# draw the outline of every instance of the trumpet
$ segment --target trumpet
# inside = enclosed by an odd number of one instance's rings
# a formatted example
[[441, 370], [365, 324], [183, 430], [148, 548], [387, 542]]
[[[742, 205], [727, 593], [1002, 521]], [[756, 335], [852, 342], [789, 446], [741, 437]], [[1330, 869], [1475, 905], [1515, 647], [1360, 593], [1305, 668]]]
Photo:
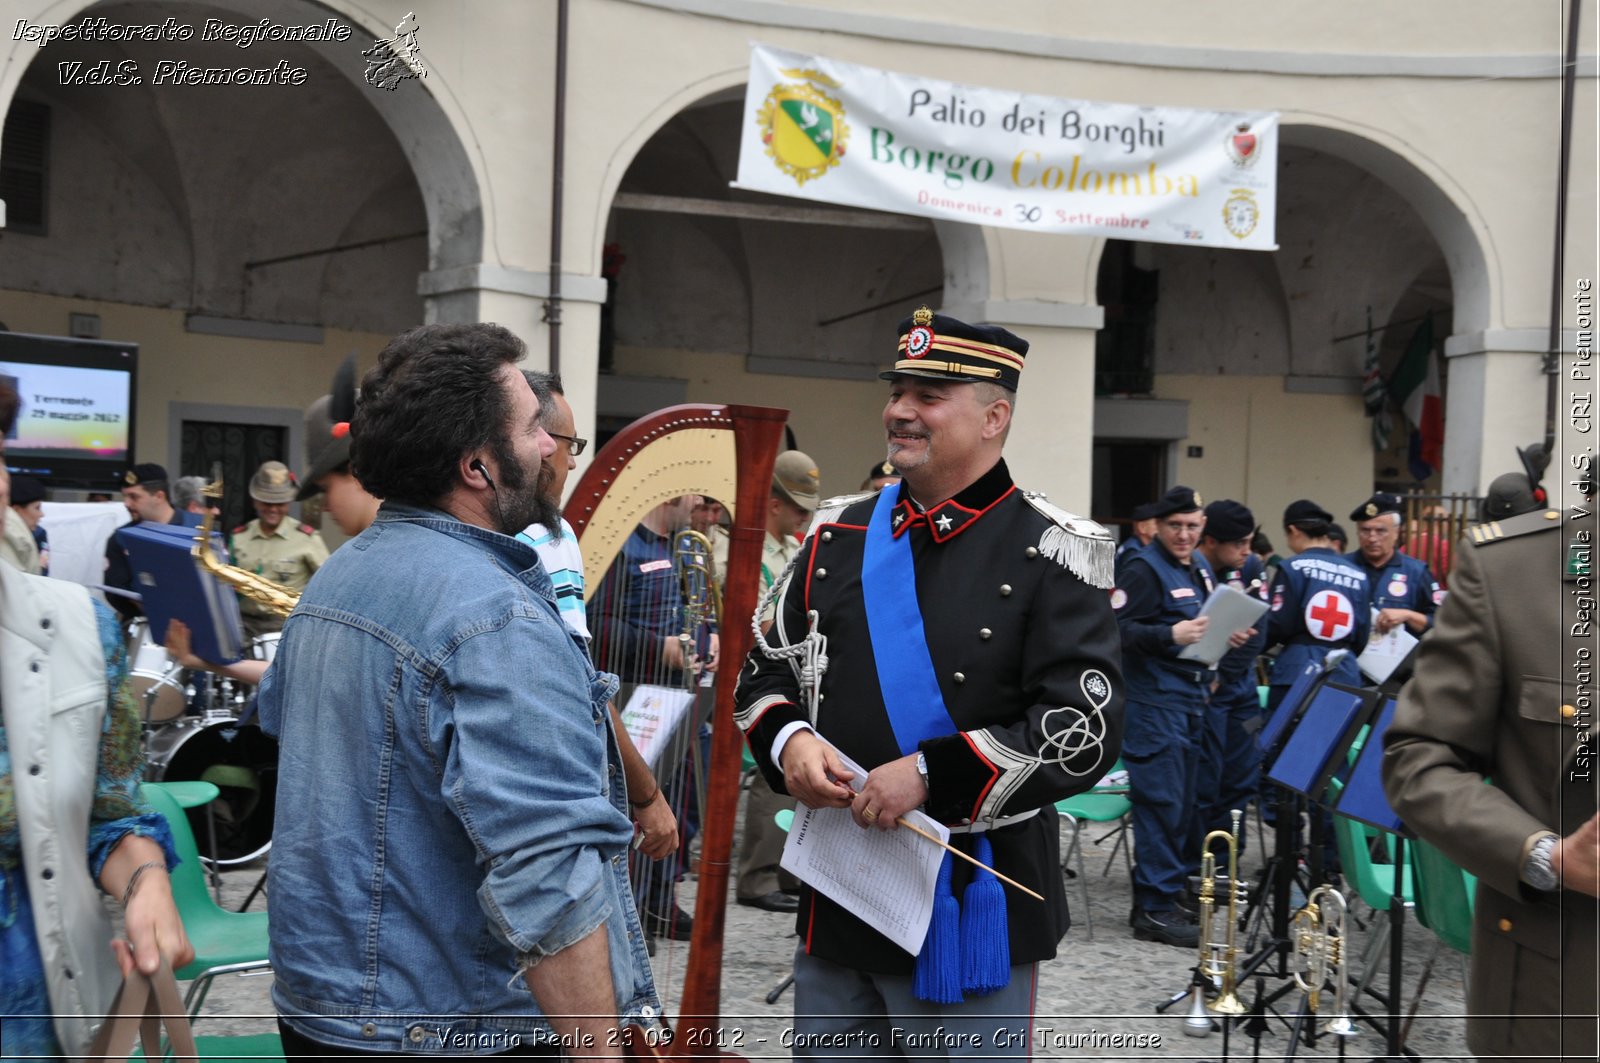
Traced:
[[[1200, 871], [1198, 971], [1201, 978], [1210, 980], [1220, 988], [1216, 996], [1206, 1004], [1210, 1012], [1225, 1016], [1243, 1014], [1247, 1009], [1236, 993], [1238, 903], [1240, 891], [1238, 880], [1238, 839], [1243, 812], [1239, 808], [1231, 811], [1232, 831], [1214, 830], [1203, 839]], [[1215, 930], [1216, 888], [1216, 862], [1211, 843], [1217, 839], [1226, 840], [1228, 847], [1226, 931], [1219, 941]], [[1196, 994], [1202, 987], [1197, 983]]]
[[711, 623], [720, 626], [721, 616], [720, 591], [714, 568], [712, 543], [706, 535], [688, 528], [675, 532], [672, 540], [674, 568], [678, 578], [682, 597], [682, 628], [678, 636], [685, 664], [685, 673], [692, 689], [695, 681], [694, 670], [690, 665], [695, 655], [695, 636], [702, 624]]
[[1334, 970], [1335, 1014], [1322, 1025], [1322, 1031], [1342, 1038], [1354, 1037], [1358, 1031], [1349, 1014], [1347, 1003], [1347, 967], [1345, 957], [1345, 923], [1347, 903], [1343, 895], [1331, 886], [1323, 885], [1313, 891], [1304, 906], [1293, 916], [1291, 933], [1297, 964], [1293, 972], [1295, 982], [1305, 995], [1309, 1010], [1315, 1015], [1319, 1010], [1322, 989], [1328, 979], [1330, 967]]

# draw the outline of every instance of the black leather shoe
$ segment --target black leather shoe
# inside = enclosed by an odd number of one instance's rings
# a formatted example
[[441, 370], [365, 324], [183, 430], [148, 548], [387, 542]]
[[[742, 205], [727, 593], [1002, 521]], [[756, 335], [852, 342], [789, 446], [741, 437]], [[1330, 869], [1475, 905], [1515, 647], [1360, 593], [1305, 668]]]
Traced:
[[686, 941], [692, 934], [693, 918], [674, 903], [670, 915], [651, 911], [642, 912], [644, 925], [651, 933], [671, 940]]
[[738, 904], [778, 913], [795, 913], [798, 908], [798, 899], [779, 890], [775, 890], [759, 897], [750, 898], [740, 897], [736, 899]]
[[1187, 915], [1179, 910], [1153, 912], [1135, 908], [1129, 918], [1136, 939], [1153, 941], [1184, 948], [1197, 948], [1199, 939], [1199, 928]]

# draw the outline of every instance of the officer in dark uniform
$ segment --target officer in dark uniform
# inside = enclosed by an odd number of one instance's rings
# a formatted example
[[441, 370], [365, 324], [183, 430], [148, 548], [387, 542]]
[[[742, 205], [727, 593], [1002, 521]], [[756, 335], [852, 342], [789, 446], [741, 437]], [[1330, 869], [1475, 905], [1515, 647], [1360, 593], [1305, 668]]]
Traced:
[[[1198, 806], [1201, 810], [1200, 832], [1230, 828], [1230, 810], [1243, 807], [1256, 796], [1261, 755], [1253, 736], [1262, 724], [1262, 709], [1256, 681], [1256, 662], [1266, 643], [1266, 624], [1263, 618], [1244, 644], [1232, 649], [1218, 663], [1217, 685], [1211, 696], [1198, 787]], [[1250, 509], [1235, 500], [1218, 500], [1205, 506], [1205, 524], [1199, 550], [1211, 567], [1217, 582], [1265, 600], [1264, 565], [1250, 547], [1258, 527]]]
[[1349, 651], [1332, 670], [1334, 681], [1359, 687], [1363, 680], [1355, 659], [1366, 644], [1371, 627], [1369, 578], [1363, 568], [1334, 550], [1329, 534], [1333, 523], [1332, 515], [1310, 500], [1301, 499], [1289, 504], [1283, 518], [1288, 548], [1294, 555], [1281, 564], [1272, 586], [1267, 644], [1284, 646], [1271, 667], [1269, 709], [1276, 707], [1307, 663], [1322, 663], [1333, 650]]
[[[146, 521], [176, 525], [199, 526], [201, 517], [174, 508], [170, 501], [170, 484], [167, 472], [163, 466], [153, 463], [141, 463], [126, 471], [123, 477], [122, 499], [131, 516], [130, 525]], [[132, 570], [127, 549], [121, 540], [120, 529], [108, 537], [105, 552], [105, 583], [107, 587], [134, 592]], [[125, 621], [143, 615], [143, 608], [138, 601], [118, 595], [107, 595], [107, 599]]]
[[[1105, 591], [1111, 584], [1113, 542], [1104, 529], [1017, 488], [1001, 455], [1028, 344], [1002, 328], [970, 325], [923, 309], [904, 322], [884, 418], [890, 460], [904, 479], [878, 493], [823, 501], [766, 639], [775, 648], [806, 642], [811, 610], [830, 659], [813, 702], [799, 682], [800, 669], [757, 644], [739, 684], [736, 717], [769, 784], [813, 807], [849, 808], [859, 826], [893, 830], [896, 818], [917, 807], [952, 826], [952, 843], [967, 851], [992, 850], [993, 867], [1045, 896], [1044, 904], [1006, 890], [1003, 933], [981, 941], [999, 971], [958, 968], [959, 1002], [918, 982], [914, 957], [808, 886], [802, 891], [796, 961], [796, 1058], [807, 1058], [823, 1041], [850, 1046], [850, 1054], [900, 1054], [891, 1027], [976, 1034], [986, 1055], [1028, 1055], [1033, 965], [1053, 957], [1068, 923], [1054, 802], [1092, 787], [1115, 762], [1123, 728], [1116, 628]], [[950, 862], [951, 887], [970, 915], [969, 865]], [[819, 735], [869, 771], [854, 778]], [[1001, 1027], [1020, 1034], [1013, 1044], [994, 1038]], [[924, 946], [922, 964], [941, 950]]]
[[[1201, 821], [1197, 813], [1197, 787], [1211, 689], [1217, 678], [1216, 667], [1180, 657], [1184, 648], [1202, 638], [1208, 622], [1198, 614], [1216, 585], [1210, 565], [1197, 549], [1206, 520], [1199, 495], [1189, 487], [1175, 486], [1149, 508], [1157, 522], [1156, 537], [1123, 566], [1113, 600], [1123, 645], [1123, 664], [1127, 685], [1127, 724], [1123, 752], [1129, 780], [1134, 837], [1133, 907], [1129, 920], [1137, 938], [1188, 947], [1196, 945], [1199, 929], [1180, 903], [1199, 848]], [[1231, 639], [1237, 647], [1249, 636], [1237, 631]]]
[[1373, 625], [1377, 634], [1385, 634], [1402, 623], [1412, 635], [1420, 638], [1432, 625], [1434, 615], [1444, 593], [1425, 561], [1398, 551], [1404, 499], [1397, 494], [1379, 492], [1354, 510], [1349, 518], [1356, 523], [1360, 549], [1345, 555], [1367, 573], [1371, 608], [1377, 612]]

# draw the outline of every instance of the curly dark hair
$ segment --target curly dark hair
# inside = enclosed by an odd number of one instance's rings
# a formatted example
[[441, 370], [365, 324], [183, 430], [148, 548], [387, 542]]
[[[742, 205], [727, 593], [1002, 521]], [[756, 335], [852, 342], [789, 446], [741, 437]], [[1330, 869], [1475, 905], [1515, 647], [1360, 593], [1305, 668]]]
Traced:
[[500, 325], [482, 323], [423, 325], [393, 338], [380, 354], [377, 365], [365, 376], [350, 431], [352, 471], [364, 488], [378, 498], [434, 507], [454, 488], [459, 457], [474, 448], [503, 446], [510, 410], [504, 386], [497, 379], [503, 365], [513, 365], [527, 353], [522, 340]]

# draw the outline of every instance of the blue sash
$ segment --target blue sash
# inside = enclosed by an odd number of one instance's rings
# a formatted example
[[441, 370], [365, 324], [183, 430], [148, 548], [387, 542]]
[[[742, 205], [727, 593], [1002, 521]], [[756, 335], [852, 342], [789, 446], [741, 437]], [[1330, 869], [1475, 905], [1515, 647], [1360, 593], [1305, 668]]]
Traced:
[[959, 730], [945, 708], [928, 647], [916, 589], [916, 580], [909, 533], [897, 539], [893, 534], [892, 515], [898, 503], [901, 485], [896, 483], [881, 490], [867, 529], [862, 574], [863, 593], [870, 637], [883, 701], [901, 753], [907, 755], [915, 752], [920, 742], [928, 738], [956, 734]]

